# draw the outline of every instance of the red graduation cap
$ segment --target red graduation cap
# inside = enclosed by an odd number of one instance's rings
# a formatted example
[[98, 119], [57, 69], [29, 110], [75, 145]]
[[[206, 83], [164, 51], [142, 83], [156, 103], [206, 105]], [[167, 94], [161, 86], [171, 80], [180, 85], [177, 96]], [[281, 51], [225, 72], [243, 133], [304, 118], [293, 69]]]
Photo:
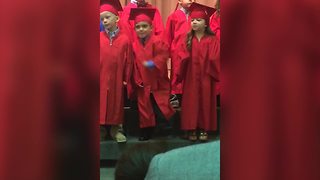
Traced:
[[131, 8], [130, 13], [129, 20], [134, 20], [135, 24], [140, 23], [138, 22], [145, 21], [149, 23], [149, 24], [153, 24], [152, 23], [156, 10], [155, 8], [149, 8], [142, 7], [138, 8]]
[[205, 19], [207, 24], [208, 24], [208, 22], [211, 16], [215, 11], [217, 10], [213, 8], [208, 6], [193, 2], [190, 7], [189, 9], [190, 13], [190, 15], [191, 19], [202, 18], [200, 19]]
[[123, 10], [121, 4], [119, 0], [101, 0], [100, 3], [100, 13], [101, 13], [105, 11], [111, 12], [112, 13], [118, 16], [119, 16], [119, 15], [118, 11], [122, 11]]

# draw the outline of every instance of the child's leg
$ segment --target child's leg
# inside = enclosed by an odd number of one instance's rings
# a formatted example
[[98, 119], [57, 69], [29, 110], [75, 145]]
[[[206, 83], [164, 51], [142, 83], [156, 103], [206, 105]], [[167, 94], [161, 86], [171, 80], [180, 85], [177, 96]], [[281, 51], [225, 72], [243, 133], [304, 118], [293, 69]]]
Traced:
[[126, 137], [123, 133], [123, 131], [122, 124], [118, 125], [112, 125], [110, 130], [110, 134], [113, 139], [119, 143], [122, 142], [126, 142]]
[[202, 141], [207, 141], [208, 139], [208, 135], [207, 131], [206, 131], [202, 129], [201, 129], [199, 133], [199, 140]]
[[150, 98], [152, 105], [153, 111], [155, 114], [156, 118], [156, 122], [160, 123], [164, 123], [162, 122], [166, 123], [167, 121], [160, 109], [157, 104], [157, 103], [154, 98], [153, 93], [152, 95], [151, 93]]
[[145, 92], [142, 88], [141, 90], [138, 90], [138, 108], [139, 114], [140, 128], [153, 127], [155, 126], [155, 116], [153, 110], [152, 104], [150, 98], [150, 94], [149, 92]]
[[100, 124], [100, 141], [104, 141], [108, 138], [108, 134], [109, 130], [107, 126], [103, 124]]
[[191, 141], [196, 141], [198, 137], [197, 136], [197, 131], [195, 130], [189, 130], [188, 133], [188, 139]]
[[170, 76], [171, 90], [170, 94], [182, 94], [182, 83], [177, 83], [177, 79], [176, 74], [180, 63], [176, 54], [176, 53], [177, 52], [173, 53], [173, 55], [171, 59], [171, 64], [170, 62], [171, 67]]
[[[182, 87], [182, 83], [177, 83], [177, 79], [176, 75], [175, 75], [177, 71], [178, 65], [180, 63], [177, 59], [176, 55], [174, 55], [171, 60], [171, 64], [170, 81], [171, 85], [170, 100], [170, 104], [171, 104], [173, 108], [179, 108], [181, 105], [181, 101]], [[175, 54], [174, 52], [173, 54]]]
[[138, 91], [138, 108], [139, 112], [140, 130], [140, 135], [139, 140], [141, 141], [145, 141], [150, 139], [152, 135], [153, 129], [156, 123], [155, 120], [155, 116], [153, 111], [152, 104], [150, 98], [150, 92], [147, 92], [142, 89], [141, 89], [139, 90]]
[[173, 108], [176, 108], [180, 107], [180, 104], [177, 94], [171, 94], [170, 97], [170, 103]]
[[153, 133], [154, 129], [154, 127], [147, 127], [145, 128], [140, 128], [140, 134], [139, 141], [146, 141], [152, 138]]
[[153, 110], [155, 114], [156, 120], [156, 134], [161, 135], [167, 135], [171, 134], [172, 128], [173, 117], [171, 117], [168, 121], [165, 117], [161, 111], [152, 93], [150, 97], [152, 104]]

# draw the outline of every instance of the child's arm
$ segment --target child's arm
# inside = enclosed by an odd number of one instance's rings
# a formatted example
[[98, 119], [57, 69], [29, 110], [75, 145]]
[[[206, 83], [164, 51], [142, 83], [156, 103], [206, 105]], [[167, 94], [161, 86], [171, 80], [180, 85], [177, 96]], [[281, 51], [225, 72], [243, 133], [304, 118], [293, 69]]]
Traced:
[[143, 80], [142, 80], [140, 72], [138, 67], [137, 62], [134, 61], [133, 64], [133, 73], [134, 71], [133, 76], [133, 78], [136, 86], [141, 87], [143, 87]]
[[168, 17], [165, 31], [165, 37], [169, 46], [169, 50], [171, 47], [171, 45], [174, 37], [175, 23], [173, 23], [173, 17], [172, 15]]
[[126, 53], [125, 60], [125, 68], [123, 74], [123, 81], [127, 83], [130, 82], [131, 74], [132, 76], [133, 62], [133, 53], [131, 44], [128, 42]]
[[158, 9], [156, 9], [155, 15], [153, 23], [155, 27], [154, 26], [155, 35], [162, 35], [162, 34], [164, 31], [164, 27], [160, 13]]
[[[132, 59], [133, 65], [133, 77], [132, 75], [133, 82], [136, 88], [137, 87], [143, 87], [143, 82], [141, 74], [139, 70], [138, 64], [136, 63], [140, 63], [136, 61], [136, 59], [134, 51], [133, 52], [133, 61]], [[137, 49], [137, 48], [136, 45], [137, 47], [136, 43], [133, 43], [132, 45], [133, 49]]]
[[152, 60], [154, 64], [154, 66], [159, 72], [160, 76], [166, 76], [167, 78], [167, 72], [168, 74], [167, 67], [167, 61], [169, 57], [169, 49], [167, 43], [166, 43], [162, 41], [157, 41], [153, 43], [153, 58]]
[[206, 72], [213, 78], [217, 81], [220, 81], [220, 45], [219, 41], [215, 38], [213, 42], [209, 44], [212, 46], [210, 46], [208, 51], [209, 55], [208, 58], [209, 56], [207, 63], [208, 63], [206, 67], [207, 67]]
[[189, 51], [188, 49], [187, 51], [186, 43], [181, 43], [178, 49], [178, 60], [179, 64], [176, 71], [175, 75], [177, 78], [177, 83], [181, 83], [185, 77], [187, 69], [188, 63], [190, 61], [191, 55]]
[[211, 29], [215, 34], [219, 41], [220, 41], [220, 17], [218, 15], [214, 14], [213, 14], [210, 20], [210, 27]]
[[134, 83], [132, 73], [133, 75], [133, 53], [131, 44], [129, 40], [128, 40], [126, 48], [126, 52], [124, 62], [125, 60], [123, 75], [123, 85], [127, 86], [126, 87], [127, 93], [128, 98], [132, 99], [134, 94]]

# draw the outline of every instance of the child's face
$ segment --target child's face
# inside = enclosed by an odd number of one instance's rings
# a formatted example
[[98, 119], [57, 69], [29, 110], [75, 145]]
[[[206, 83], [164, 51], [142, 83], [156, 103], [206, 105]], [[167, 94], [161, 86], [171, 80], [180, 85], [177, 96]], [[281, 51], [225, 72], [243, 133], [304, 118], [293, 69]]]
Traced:
[[145, 7], [147, 4], [145, 0], [137, 0], [137, 3], [136, 3], [138, 7]]
[[100, 13], [100, 20], [102, 21], [103, 25], [105, 28], [106, 29], [110, 31], [114, 30], [117, 26], [117, 22], [119, 21], [119, 17], [112, 13], [107, 11]]
[[145, 21], [142, 21], [138, 23], [135, 26], [135, 30], [137, 34], [138, 37], [140, 38], [144, 38], [148, 36], [149, 36], [152, 31], [152, 25], [149, 24], [149, 23]]
[[205, 20], [201, 18], [194, 18], [196, 19], [191, 19], [191, 24], [192, 30], [197, 31], [203, 31], [206, 27], [207, 26]]
[[178, 2], [182, 7], [188, 9], [191, 5], [193, 1], [194, 3], [194, 0], [178, 0]]

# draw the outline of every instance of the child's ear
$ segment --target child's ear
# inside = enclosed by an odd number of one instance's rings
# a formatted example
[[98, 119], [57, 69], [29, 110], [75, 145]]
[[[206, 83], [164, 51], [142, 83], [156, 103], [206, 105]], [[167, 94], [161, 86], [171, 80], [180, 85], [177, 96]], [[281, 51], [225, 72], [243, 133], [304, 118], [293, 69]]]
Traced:
[[120, 19], [120, 17], [118, 16], [116, 16], [117, 20], [115, 21], [118, 23]]

